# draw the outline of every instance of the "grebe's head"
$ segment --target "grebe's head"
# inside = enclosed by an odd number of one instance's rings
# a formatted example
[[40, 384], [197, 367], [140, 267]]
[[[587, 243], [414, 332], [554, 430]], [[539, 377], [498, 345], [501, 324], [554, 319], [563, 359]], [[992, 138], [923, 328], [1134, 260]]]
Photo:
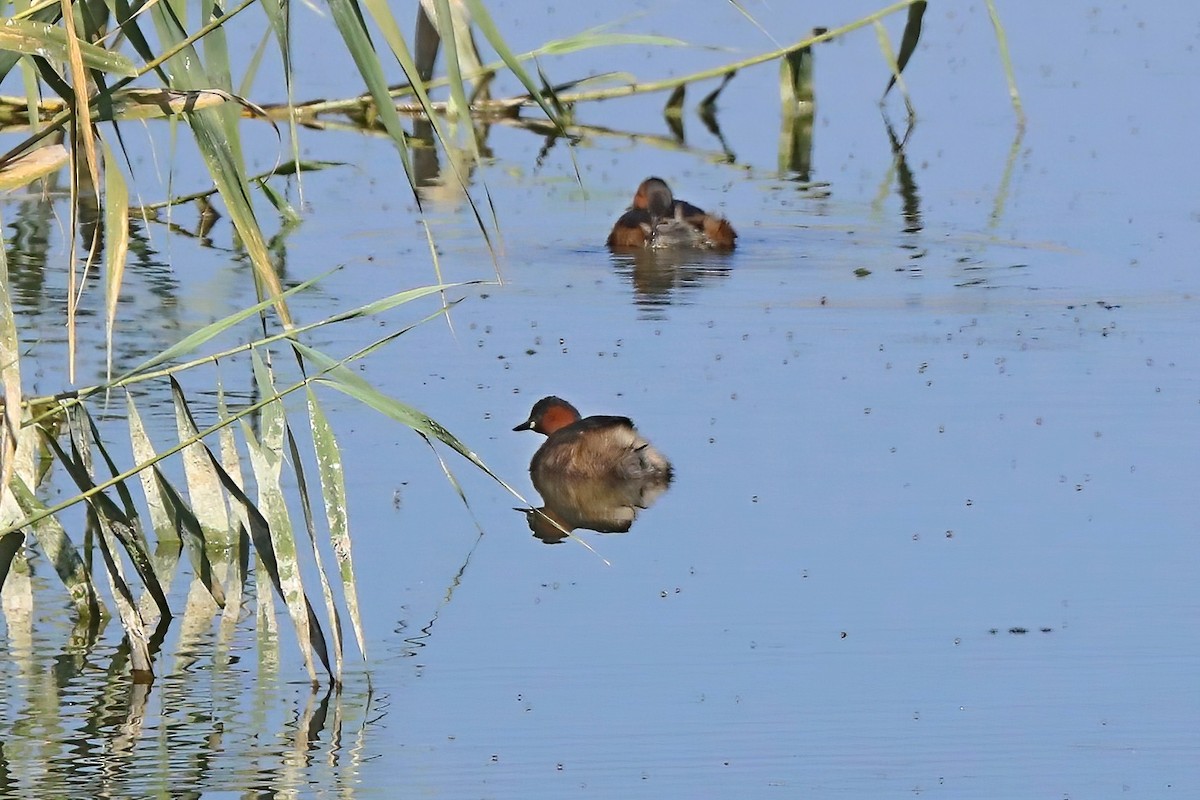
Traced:
[[572, 424], [580, 419], [580, 414], [576, 408], [566, 401], [554, 396], [549, 396], [541, 399], [534, 405], [527, 420], [519, 425], [514, 427], [514, 431], [532, 430], [547, 436], [562, 428]]
[[671, 216], [674, 200], [671, 190], [662, 178], [650, 177], [643, 181], [639, 186], [634, 198], [633, 207], [648, 210], [652, 217], [656, 219]]

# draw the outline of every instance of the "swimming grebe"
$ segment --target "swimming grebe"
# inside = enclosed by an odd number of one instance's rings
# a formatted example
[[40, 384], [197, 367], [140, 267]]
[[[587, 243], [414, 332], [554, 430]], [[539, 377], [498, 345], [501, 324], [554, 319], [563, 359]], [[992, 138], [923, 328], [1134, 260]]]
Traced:
[[613, 249], [635, 249], [639, 248], [670, 249], [688, 248], [730, 250], [734, 248], [737, 234], [727, 220], [710, 215], [690, 203], [675, 198], [667, 184], [660, 178], [652, 177], [645, 180], [639, 185], [631, 206], [615, 223], [606, 244]]
[[535, 487], [545, 497], [544, 487], [557, 479], [600, 479], [618, 481], [650, 480], [668, 484], [672, 477], [673, 469], [669, 461], [640, 435], [629, 418], [618, 416], [590, 416], [583, 419], [574, 406], [556, 396], [541, 398], [533, 407], [527, 421], [513, 428], [514, 431], [531, 430], [544, 434], [547, 438], [531, 459], [530, 472]]

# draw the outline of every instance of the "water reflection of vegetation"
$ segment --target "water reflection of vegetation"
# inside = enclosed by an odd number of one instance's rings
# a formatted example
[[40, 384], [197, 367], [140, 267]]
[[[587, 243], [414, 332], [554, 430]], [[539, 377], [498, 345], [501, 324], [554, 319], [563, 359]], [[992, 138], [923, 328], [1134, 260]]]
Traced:
[[[278, 660], [229, 653], [197, 670], [179, 662], [152, 686], [130, 680], [128, 653], [115, 652], [99, 671], [81, 648], [71, 644], [48, 662], [39, 654], [40, 648], [14, 647], [9, 653], [22, 675], [8, 678], [0, 708], [13, 722], [0, 745], [0, 797], [189, 796], [214, 791], [269, 794], [305, 792], [317, 783], [330, 791], [354, 793], [362, 765], [371, 755], [366, 746], [372, 725], [387, 713], [385, 700], [368, 690], [292, 690], [280, 674]], [[198, 646], [211, 651], [212, 640]]]

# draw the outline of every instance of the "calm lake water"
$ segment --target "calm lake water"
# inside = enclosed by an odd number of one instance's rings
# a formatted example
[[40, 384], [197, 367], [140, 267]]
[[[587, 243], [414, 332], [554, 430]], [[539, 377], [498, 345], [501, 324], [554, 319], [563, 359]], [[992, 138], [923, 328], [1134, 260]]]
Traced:
[[[76, 645], [60, 585], [43, 562], [32, 637], [0, 627], [0, 793], [6, 796], [671, 797], [1194, 797], [1200, 795], [1200, 508], [1200, 275], [1200, 164], [1194, 153], [1200, 13], [1186, 3], [1111, 6], [1071, 2], [1001, 7], [1028, 127], [1016, 126], [986, 5], [931, 5], [921, 47], [904, 74], [919, 118], [898, 158], [877, 105], [888, 72], [870, 28], [815, 50], [816, 112], [810, 176], [780, 171], [776, 65], [741, 72], [719, 98], [720, 139], [691, 112], [702, 92], [689, 91], [685, 147], [672, 145], [657, 96], [580, 107], [577, 121], [617, 132], [590, 132], [571, 150], [514, 127], [493, 126], [471, 190], [486, 211], [485, 184], [502, 230], [501, 283], [456, 291], [466, 301], [367, 360], [361, 374], [382, 390], [433, 414], [521, 492], [535, 498], [526, 469], [540, 438], [511, 431], [539, 396], [558, 393], [587, 413], [625, 414], [676, 463], [677, 482], [629, 531], [549, 546], [532, 537], [514, 499], [459, 458], [446, 456], [471, 505], [466, 510], [428, 449], [413, 433], [332, 393], [326, 399], [344, 450], [369, 665], [353, 662], [341, 693], [311, 692], [290, 629], [260, 640], [251, 601], [228, 649], [214, 656], [215, 626], [174, 624], [147, 693], [129, 686], [115, 622], [92, 649]], [[292, 306], [306, 322], [436, 277], [392, 146], [351, 132], [303, 132], [305, 157], [351, 162], [303, 180], [304, 223], [284, 238], [287, 279], [298, 281], [346, 266]], [[205, 241], [158, 228], [128, 278], [117, 364], [128, 367], [187, 332], [253, 301], [249, 275], [222, 220]], [[620, 67], [650, 79], [724, 63], [775, 46], [731, 5], [663, 2], [623, 26], [734, 49], [611, 50], [542, 63], [556, 81]], [[602, 241], [640, 179], [663, 176], [683, 198], [730, 217], [741, 235], [738, 251], [661, 269], [607, 253]], [[31, 229], [33, 200], [9, 197], [1, 210], [20, 317], [37, 367], [26, 389], [47, 394], [67, 388], [59, 309], [67, 285], [58, 223]], [[651, 7], [636, 1], [592, 7], [512, 1], [491, 6], [516, 51]], [[429, 190], [426, 205], [446, 280], [495, 280], [497, 270], [465, 204], [449, 190]], [[877, 8], [857, 1], [799, 14], [786, 2], [745, 6], [783, 44]], [[298, 97], [347, 95], [354, 84], [317, 58], [299, 58]], [[378, 320], [321, 330], [312, 344], [345, 355], [387, 331]], [[280, 156], [274, 133], [247, 123], [249, 157], [263, 170]], [[330, 26], [301, 10], [299, 51], [319, 53]], [[103, 339], [83, 345], [81, 383], [103, 375]], [[250, 393], [249, 361], [222, 365], [225, 386]], [[166, 440], [174, 424], [169, 403], [145, 409]], [[420, 319], [429, 305], [389, 315], [388, 327]], [[887, 112], [903, 139], [903, 106], [892, 97]], [[178, 192], [204, 183], [181, 165]], [[182, 608], [189, 580], [180, 575], [172, 594]]]

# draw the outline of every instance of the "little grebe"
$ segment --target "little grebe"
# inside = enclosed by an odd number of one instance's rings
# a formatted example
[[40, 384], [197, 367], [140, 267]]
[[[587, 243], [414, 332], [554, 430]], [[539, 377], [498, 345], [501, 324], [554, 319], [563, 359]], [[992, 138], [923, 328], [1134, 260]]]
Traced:
[[547, 493], [544, 489], [558, 479], [584, 479], [593, 480], [670, 482], [673, 470], [669, 461], [640, 435], [629, 418], [618, 416], [590, 416], [583, 419], [573, 406], [559, 397], [544, 397], [534, 405], [527, 421], [513, 428], [514, 431], [533, 430], [548, 437], [531, 459], [530, 472], [535, 487], [545, 498]]
[[664, 249], [690, 248], [728, 250], [735, 248], [736, 232], [727, 220], [710, 215], [690, 203], [675, 198], [667, 184], [659, 178], [652, 177], [645, 180], [639, 185], [631, 206], [617, 221], [606, 242], [610, 248], [623, 249], [649, 248]]

